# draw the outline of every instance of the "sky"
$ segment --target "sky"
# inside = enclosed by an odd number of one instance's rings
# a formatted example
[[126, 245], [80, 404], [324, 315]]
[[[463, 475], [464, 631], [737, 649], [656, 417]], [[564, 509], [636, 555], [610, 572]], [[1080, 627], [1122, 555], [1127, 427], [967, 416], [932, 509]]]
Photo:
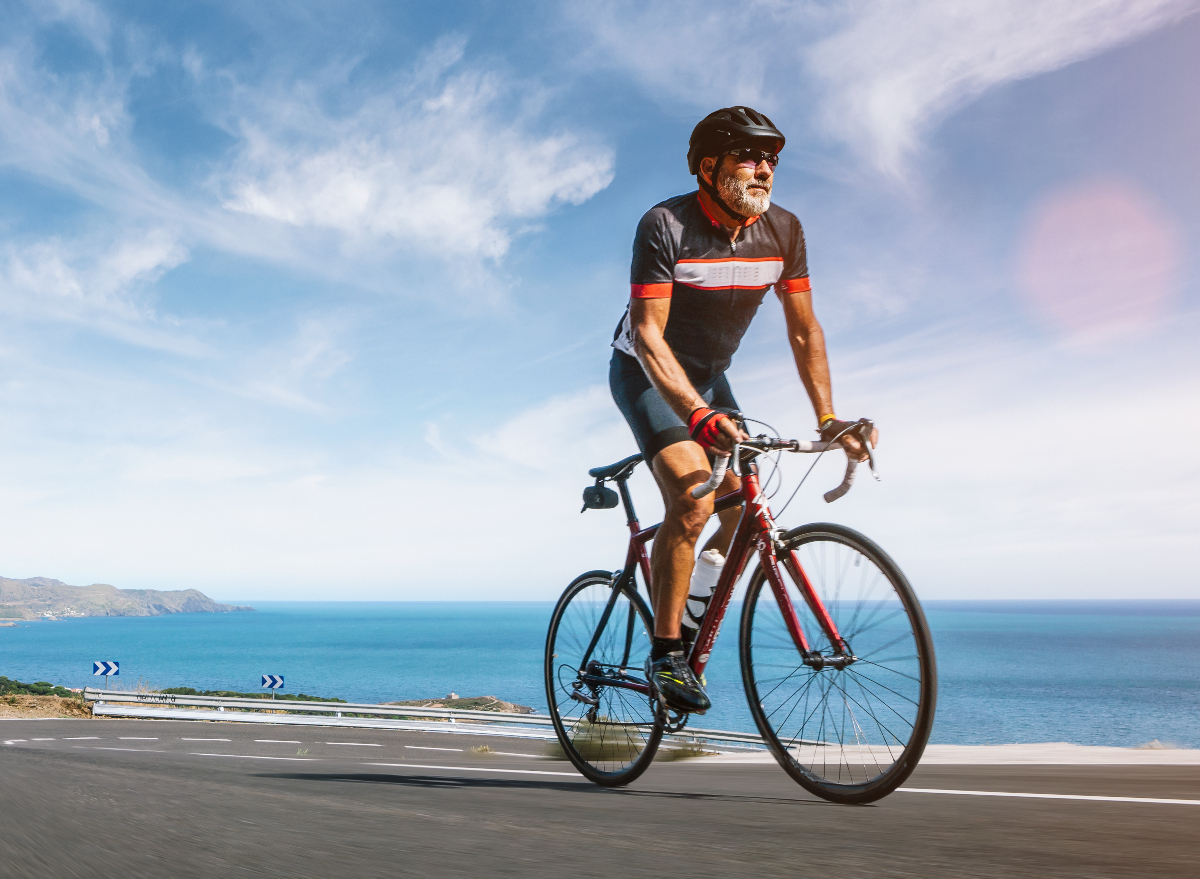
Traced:
[[[878, 421], [882, 482], [865, 479], [831, 507], [819, 495], [840, 480], [840, 462], [822, 460], [779, 521], [837, 521], [862, 530], [886, 548], [925, 598], [1200, 598], [1200, 345], [1200, 0], [911, 0], [527, 3], [112, 3], [0, 0], [0, 576], [159, 589], [198, 588], [221, 600], [551, 600], [581, 571], [621, 566], [626, 529], [619, 511], [578, 513], [587, 470], [637, 450], [607, 390], [608, 345], [627, 300], [630, 248], [637, 219], [658, 201], [696, 188], [684, 160], [691, 127], [714, 108], [746, 103], [768, 114], [787, 135], [773, 198], [805, 227], [817, 314], [826, 331], [838, 415]], [[744, 411], [788, 436], [813, 437], [814, 417], [791, 362], [778, 303], [766, 300], [728, 374]], [[642, 521], [658, 521], [662, 505], [644, 467], [632, 482]], [[780, 506], [809, 462], [784, 460]]]

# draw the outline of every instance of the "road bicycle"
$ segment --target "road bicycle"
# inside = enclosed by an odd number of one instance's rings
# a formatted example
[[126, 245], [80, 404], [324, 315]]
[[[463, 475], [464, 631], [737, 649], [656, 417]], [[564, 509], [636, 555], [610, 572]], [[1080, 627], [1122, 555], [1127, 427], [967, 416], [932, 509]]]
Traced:
[[[753, 555], [759, 558], [742, 599], [739, 644], [742, 678], [751, 714], [763, 740], [783, 769], [808, 792], [838, 803], [868, 803], [893, 792], [916, 767], [929, 737], [936, 706], [936, 664], [931, 636], [920, 604], [902, 572], [880, 547], [860, 533], [840, 525], [816, 522], [786, 531], [776, 525], [760, 480], [758, 461], [781, 452], [824, 453], [841, 443], [809, 442], [760, 435], [736, 445], [731, 458], [717, 458], [710, 480], [692, 491], [697, 498], [716, 490], [729, 463], [741, 478], [740, 489], [715, 499], [715, 513], [741, 506], [741, 515], [723, 568], [687, 661], [701, 679], [738, 583]], [[643, 666], [654, 627], [650, 609], [638, 590], [638, 573], [649, 591], [652, 585], [647, 547], [660, 526], [640, 527], [626, 482], [643, 457], [637, 454], [588, 473], [596, 482], [584, 490], [584, 510], [623, 507], [631, 535], [623, 568], [615, 571], [594, 570], [577, 577], [566, 589], [553, 611], [545, 648], [545, 684], [552, 721], [565, 755], [585, 777], [605, 787], [628, 784], [649, 768], [664, 734], [679, 732], [690, 719], [661, 703], [647, 680]], [[834, 501], [850, 490], [857, 463], [849, 457], [844, 480], [824, 498]], [[852, 428], [865, 444], [872, 425], [865, 419]]]

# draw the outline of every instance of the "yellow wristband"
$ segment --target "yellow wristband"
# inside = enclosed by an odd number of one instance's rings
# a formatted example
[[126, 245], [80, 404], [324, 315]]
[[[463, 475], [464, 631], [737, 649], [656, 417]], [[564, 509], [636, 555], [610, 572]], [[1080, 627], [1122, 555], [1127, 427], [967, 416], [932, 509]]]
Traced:
[[823, 426], [826, 421], [836, 420], [836, 416], [832, 413], [828, 414], [822, 415], [819, 418], [819, 426]]

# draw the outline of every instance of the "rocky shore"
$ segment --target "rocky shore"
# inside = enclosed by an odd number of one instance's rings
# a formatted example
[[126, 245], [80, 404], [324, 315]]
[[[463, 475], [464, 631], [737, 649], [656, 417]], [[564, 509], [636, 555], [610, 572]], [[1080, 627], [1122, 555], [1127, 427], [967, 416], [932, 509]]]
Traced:
[[71, 586], [55, 579], [36, 577], [22, 580], [0, 577], [0, 620], [27, 620], [47, 618], [111, 616], [155, 616], [178, 613], [217, 613], [254, 611], [252, 607], [230, 605], [216, 602], [196, 589], [172, 591], [120, 589], [107, 584], [95, 584], [84, 587]]

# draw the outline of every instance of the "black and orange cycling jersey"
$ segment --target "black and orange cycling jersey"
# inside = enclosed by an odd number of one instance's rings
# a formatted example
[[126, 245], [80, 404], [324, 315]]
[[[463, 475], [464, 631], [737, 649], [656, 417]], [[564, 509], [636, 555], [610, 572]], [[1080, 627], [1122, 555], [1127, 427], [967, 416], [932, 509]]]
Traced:
[[[761, 216], [752, 218], [732, 242], [726, 228], [708, 213], [695, 192], [665, 200], [648, 211], [640, 221], [635, 235], [631, 273], [631, 298], [671, 298], [671, 306], [663, 338], [693, 383], [710, 383], [727, 369], [767, 290], [774, 285], [779, 295], [810, 290], [804, 236], [800, 221], [791, 213], [773, 204]], [[614, 336], [613, 348], [636, 357], [628, 308]]]

